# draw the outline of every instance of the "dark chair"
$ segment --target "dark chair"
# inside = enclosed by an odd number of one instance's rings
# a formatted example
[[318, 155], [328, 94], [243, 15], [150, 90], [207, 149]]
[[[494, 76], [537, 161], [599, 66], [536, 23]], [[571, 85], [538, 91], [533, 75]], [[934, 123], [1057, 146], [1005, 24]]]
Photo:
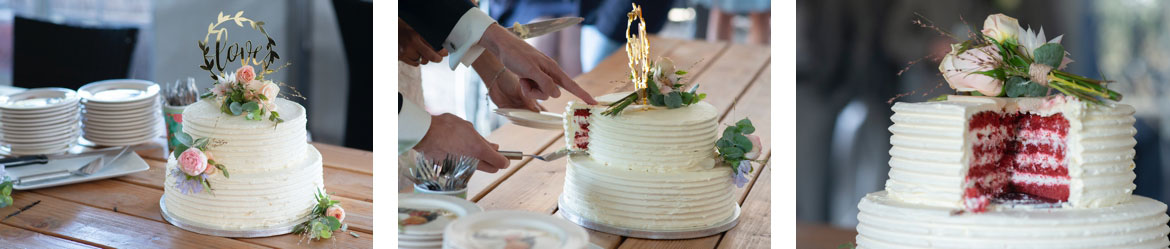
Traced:
[[347, 109], [344, 142], [344, 146], [357, 149], [372, 150], [372, 118], [374, 114], [372, 108], [372, 31], [372, 3], [368, 1], [352, 0], [332, 0], [334, 8], [336, 14], [345, 52], [348, 68], [349, 81]]
[[87, 83], [102, 80], [128, 77], [132, 55], [137, 41], [138, 28], [93, 28], [64, 25], [19, 17], [15, 17], [13, 37], [13, 86], [29, 88], [46, 87], [60, 87], [76, 89]]

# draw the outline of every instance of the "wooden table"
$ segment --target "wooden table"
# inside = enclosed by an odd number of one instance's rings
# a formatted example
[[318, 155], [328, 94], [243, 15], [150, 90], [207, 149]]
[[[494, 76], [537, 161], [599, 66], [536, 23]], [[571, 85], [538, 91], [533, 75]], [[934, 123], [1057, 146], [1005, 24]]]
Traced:
[[827, 224], [820, 224], [797, 222], [796, 227], [796, 248], [842, 248], [840, 246], [852, 243], [855, 245], [855, 238], [857, 234], [856, 230], [833, 227]]
[[[745, 117], [751, 118], [764, 145], [763, 159], [770, 157], [770, 47], [680, 40], [651, 37], [651, 58], [662, 56], [670, 57], [678, 68], [689, 71], [684, 79], [700, 83], [699, 92], [709, 94], [705, 100], [721, 111], [720, 124], [731, 124]], [[562, 192], [566, 163], [565, 159], [549, 162], [527, 160], [513, 161], [510, 167], [493, 174], [477, 172], [469, 183], [468, 197], [486, 210], [522, 210], [553, 215], [557, 212], [557, 198]], [[624, 237], [589, 230], [591, 242], [604, 248], [766, 248], [770, 246], [770, 166], [757, 164], [749, 177], [751, 181], [743, 188], [736, 189], [735, 195], [743, 207], [738, 226], [727, 232], [701, 238], [681, 240], [652, 240]], [[563, 130], [541, 130], [507, 124], [490, 134], [487, 139], [506, 150], [520, 150], [528, 154], [542, 154], [564, 148]], [[593, 96], [634, 89], [627, 79], [628, 69], [626, 56], [623, 49], [615, 52], [590, 72], [574, 79]], [[564, 91], [562, 97], [545, 101], [543, 105], [553, 111], [564, 110], [567, 102], [576, 98]], [[400, 192], [410, 192], [410, 189], [400, 188]]]
[[186, 231], [171, 225], [160, 216], [159, 200], [163, 193], [165, 158], [157, 158], [158, 151], [139, 151], [150, 166], [150, 170], [117, 178], [35, 190], [14, 192], [15, 205], [0, 209], [0, 215], [5, 216], [35, 201], [42, 201], [37, 205], [0, 223], [0, 247], [37, 248], [293, 248], [372, 248], [373, 157], [372, 152], [314, 143], [323, 156], [325, 187], [335, 200], [340, 200], [347, 213], [348, 229], [361, 236], [356, 238], [346, 233], [335, 233], [335, 239], [311, 242], [301, 241], [299, 234], [249, 239], [234, 239], [203, 235]]

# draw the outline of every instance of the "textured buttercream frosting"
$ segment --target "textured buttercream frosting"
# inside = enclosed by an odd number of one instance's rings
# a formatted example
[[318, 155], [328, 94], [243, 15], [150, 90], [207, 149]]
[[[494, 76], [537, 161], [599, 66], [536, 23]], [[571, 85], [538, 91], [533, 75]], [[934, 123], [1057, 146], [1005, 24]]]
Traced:
[[868, 194], [859, 204], [857, 248], [875, 249], [880, 248], [1167, 248], [1170, 244], [1166, 237], [1170, 230], [1167, 226], [1166, 204], [1138, 195], [1109, 207], [1081, 209], [1059, 208], [1014, 208], [1000, 207], [988, 213], [967, 213], [957, 214], [950, 208], [908, 203], [889, 197], [885, 191]]
[[184, 111], [183, 131], [195, 138], [209, 138], [223, 142], [208, 149], [218, 163], [225, 165], [232, 177], [216, 174], [208, 178], [212, 189], [211, 193], [206, 192], [183, 194], [175, 187], [174, 178], [170, 175], [178, 165], [174, 158], [168, 160], [165, 186], [167, 211], [176, 218], [204, 227], [222, 230], [255, 230], [288, 225], [302, 221], [310, 212], [315, 203], [314, 194], [324, 190], [321, 155], [316, 149], [306, 143], [306, 115], [303, 106], [287, 100], [277, 99], [277, 110], [286, 121], [279, 124], [266, 120], [255, 121], [222, 113], [215, 102], [200, 101], [190, 106]]
[[[984, 130], [968, 131], [968, 122], [974, 114], [988, 111], [995, 112], [1034, 114], [1047, 117], [1060, 113], [1068, 122], [1066, 144], [1059, 144], [1065, 151], [1062, 163], [1067, 164], [1068, 178], [1064, 180], [1037, 177], [1026, 174], [1015, 175], [1011, 180], [1039, 184], [1067, 184], [1069, 192], [1066, 206], [1077, 208], [1105, 207], [1126, 201], [1135, 187], [1133, 168], [1135, 123], [1133, 107], [1124, 104], [1090, 105], [1069, 97], [1035, 98], [1007, 98], [952, 96], [946, 101], [911, 103], [897, 102], [892, 109], [896, 112], [891, 118], [895, 124], [888, 129], [893, 133], [891, 138], [890, 163], [891, 169], [886, 187], [890, 197], [900, 201], [941, 207], [964, 208], [964, 179], [973, 162], [990, 159], [972, 157], [972, 147], [979, 136], [992, 136], [999, 133]], [[1020, 157], [1019, 162], [1033, 162], [1054, 159], [1037, 155]], [[1025, 132], [1019, 136], [1035, 135]]]
[[[567, 108], [565, 115], [566, 146], [570, 148], [589, 151], [588, 155], [571, 156], [568, 161], [563, 196], [563, 207], [586, 219], [611, 226], [645, 230], [665, 231], [701, 228], [723, 223], [733, 218], [737, 204], [733, 196], [734, 186], [730, 167], [715, 165], [718, 111], [708, 103], [702, 102], [674, 109], [633, 105], [616, 116], [604, 116], [600, 114], [608, 106], [591, 106], [572, 101]], [[625, 94], [614, 94], [600, 97], [601, 101]]]

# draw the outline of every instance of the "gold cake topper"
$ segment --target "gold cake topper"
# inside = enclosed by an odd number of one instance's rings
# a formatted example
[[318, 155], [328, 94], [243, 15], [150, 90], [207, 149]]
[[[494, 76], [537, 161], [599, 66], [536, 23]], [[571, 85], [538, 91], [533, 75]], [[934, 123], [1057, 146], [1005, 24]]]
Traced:
[[[261, 69], [258, 75], [265, 75], [276, 71], [269, 66], [280, 56], [275, 51], [276, 43], [265, 30], [263, 21], [256, 21], [242, 16], [244, 11], [239, 11], [234, 15], [224, 15], [222, 11], [218, 15], [215, 22], [209, 24], [205, 38], [197, 43], [203, 54], [203, 63], [200, 68], [210, 73], [213, 80], [219, 80], [219, 75], [224, 72], [225, 64], [238, 61], [242, 66], [251, 65], [258, 65]], [[266, 37], [266, 43], [262, 46], [256, 46], [249, 40], [242, 44], [238, 43], [224, 44], [228, 37], [228, 29], [220, 26], [226, 23], [233, 23], [240, 27], [247, 23], [251, 29], [258, 31]], [[209, 46], [211, 35], [215, 35], [214, 47]], [[221, 55], [226, 56], [221, 59]]]
[[[633, 4], [633, 10], [627, 14], [628, 18], [627, 24], [626, 35], [627, 42], [626, 47], [628, 62], [635, 88], [635, 91], [638, 95], [640, 105], [648, 105], [648, 97], [645, 91], [647, 87], [647, 78], [650, 72], [649, 49], [649, 45], [646, 33], [646, 25], [643, 17], [641, 8], [637, 4]], [[636, 18], [639, 22], [637, 35], [630, 35], [630, 28]]]

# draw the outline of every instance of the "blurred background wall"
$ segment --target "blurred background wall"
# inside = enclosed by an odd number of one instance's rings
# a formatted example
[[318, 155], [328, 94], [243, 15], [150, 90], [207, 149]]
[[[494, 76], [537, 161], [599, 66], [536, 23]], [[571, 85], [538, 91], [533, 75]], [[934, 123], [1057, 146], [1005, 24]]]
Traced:
[[[240, 10], [245, 11], [244, 17], [266, 22], [265, 29], [277, 42], [277, 51], [281, 56], [276, 65], [291, 64], [270, 77], [296, 88], [307, 100], [289, 98], [306, 106], [309, 114], [309, 130], [314, 141], [345, 146], [347, 131], [371, 135], [371, 131], [351, 131], [346, 129], [347, 111], [347, 93], [350, 87], [344, 48], [332, 2], [307, 0], [267, 1], [206, 0], [194, 1], [172, 0], [0, 0], [0, 85], [13, 85], [13, 56], [13, 19], [20, 17], [79, 27], [128, 27], [138, 29], [138, 36], [127, 77], [150, 80], [161, 84], [194, 77], [202, 90], [213, 84], [206, 72], [198, 68], [202, 55], [195, 42], [203, 39], [207, 25], [213, 21], [218, 13], [232, 14]], [[233, 41], [253, 40], [262, 41], [263, 37], [253, 31], [232, 26], [228, 28]], [[363, 87], [369, 88], [370, 82], [365, 82]], [[370, 66], [369, 62], [357, 66]], [[64, 74], [70, 69], [62, 69]]]
[[857, 203], [865, 194], [883, 189], [888, 173], [891, 104], [887, 101], [901, 94], [907, 94], [894, 101], [917, 102], [953, 92], [938, 73], [938, 58], [921, 58], [949, 51], [949, 44], [959, 42], [912, 23], [915, 19], [930, 22], [941, 29], [961, 37], [982, 27], [983, 21], [990, 14], [1003, 13], [1018, 19], [1021, 26], [1044, 30], [1049, 39], [1064, 34], [1062, 43], [1075, 61], [1067, 70], [1080, 75], [1115, 80], [1109, 87], [1124, 94], [1122, 103], [1134, 105], [1137, 110], [1136, 194], [1165, 201], [1170, 200], [1170, 191], [1163, 191], [1170, 165], [1161, 155], [1167, 153], [1169, 108], [1170, 82], [1170, 2], [1146, 0], [1095, 1], [1090, 0], [1050, 1], [997, 0], [991, 1], [935, 1], [797, 0], [797, 156], [797, 217], [799, 222], [826, 223], [848, 228], [856, 227]]

